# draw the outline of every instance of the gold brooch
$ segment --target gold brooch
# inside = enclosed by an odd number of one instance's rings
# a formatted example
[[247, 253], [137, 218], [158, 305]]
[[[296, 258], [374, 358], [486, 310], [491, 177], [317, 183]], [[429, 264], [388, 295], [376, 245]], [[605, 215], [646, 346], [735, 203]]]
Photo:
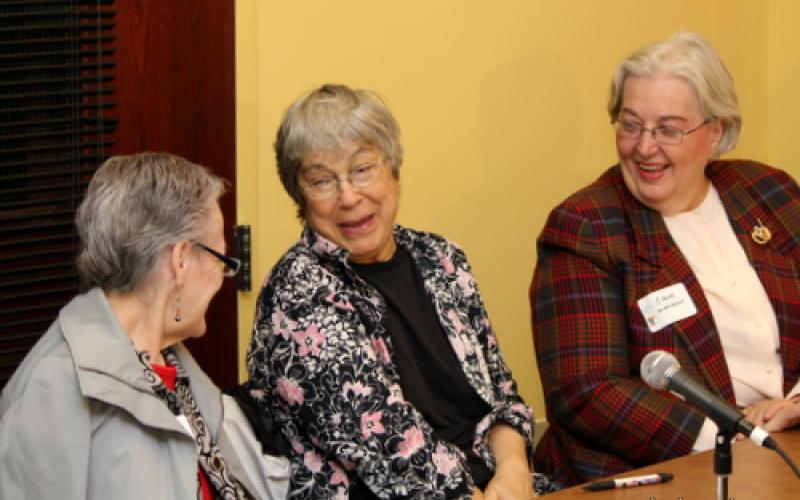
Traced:
[[756, 244], [763, 245], [770, 241], [772, 236], [770, 230], [762, 223], [760, 219], [757, 219], [757, 224], [753, 228], [751, 233], [751, 237]]

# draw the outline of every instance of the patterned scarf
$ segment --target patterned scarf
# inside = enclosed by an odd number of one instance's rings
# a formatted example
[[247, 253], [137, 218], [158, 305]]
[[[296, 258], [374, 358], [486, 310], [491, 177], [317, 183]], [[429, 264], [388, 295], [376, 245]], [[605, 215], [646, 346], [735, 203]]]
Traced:
[[[199, 454], [198, 461], [214, 489], [218, 498], [226, 500], [240, 500], [249, 498], [245, 491], [229, 473], [227, 465], [217, 445], [213, 440], [211, 435], [192, 395], [189, 386], [189, 379], [171, 348], [167, 348], [162, 353], [167, 364], [176, 367], [175, 391], [169, 390], [150, 365], [149, 356], [146, 352], [136, 352], [144, 368], [144, 374], [154, 391], [167, 405], [172, 413], [177, 416], [184, 415], [192, 429]], [[197, 499], [202, 500], [202, 494], [198, 481]]]

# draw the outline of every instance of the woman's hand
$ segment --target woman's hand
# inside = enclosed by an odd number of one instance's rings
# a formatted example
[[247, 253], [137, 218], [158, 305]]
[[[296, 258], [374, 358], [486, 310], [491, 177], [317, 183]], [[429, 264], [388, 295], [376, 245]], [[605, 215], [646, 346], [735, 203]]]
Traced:
[[787, 399], [765, 399], [744, 408], [742, 412], [751, 422], [758, 426], [763, 426], [768, 422], [779, 412], [784, 409], [792, 406], [793, 402]]
[[528, 463], [525, 442], [521, 435], [514, 429], [504, 424], [495, 424], [490, 431], [488, 436], [489, 442], [496, 459], [497, 468], [493, 477], [488, 484], [484, 492], [484, 500], [528, 500], [535, 496], [532, 485], [532, 476]]
[[800, 425], [800, 403], [796, 402], [787, 407], [784, 407], [776, 413], [774, 415], [769, 421], [765, 423], [764, 428], [767, 432], [778, 432], [795, 426]]
[[522, 463], [520, 466], [512, 467], [510, 464], [502, 468], [498, 466], [497, 471], [486, 487], [484, 498], [487, 500], [527, 500], [535, 497], [531, 482], [531, 473], [526, 463]]

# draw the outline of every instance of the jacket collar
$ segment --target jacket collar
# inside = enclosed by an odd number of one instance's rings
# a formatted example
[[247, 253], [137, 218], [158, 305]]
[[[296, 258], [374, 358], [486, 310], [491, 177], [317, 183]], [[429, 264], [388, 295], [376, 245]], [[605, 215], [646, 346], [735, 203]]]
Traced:
[[[750, 233], [760, 219], [768, 226], [772, 218], [742, 184], [730, 167], [722, 161], [713, 161], [706, 168], [706, 175], [718, 192], [734, 231], [748, 257], [752, 262], [755, 252], [764, 248], [753, 244]], [[675, 245], [660, 214], [642, 204], [634, 198], [627, 188], [622, 177], [620, 167], [616, 166], [612, 171], [615, 186], [632, 226], [638, 256], [656, 265], [662, 265], [665, 255], [671, 251]]]
[[[177, 431], [185, 434], [182, 426], [153, 391], [145, 376], [132, 344], [110, 307], [102, 290], [94, 288], [88, 292], [78, 296], [62, 309], [58, 320], [62, 334], [68, 345], [76, 366], [79, 384], [83, 395], [124, 409], [144, 425]], [[221, 421], [220, 394], [218, 390], [202, 371], [184, 346], [179, 343], [173, 347], [184, 370], [190, 378], [191, 391], [205, 420], [215, 435]]]
[[301, 235], [301, 241], [305, 246], [309, 248], [311, 252], [322, 260], [335, 262], [346, 263], [349, 252], [343, 247], [341, 247], [316, 232], [310, 225], [306, 224]]
[[[303, 245], [307, 247], [312, 253], [323, 261], [340, 263], [348, 267], [347, 260], [349, 256], [348, 250], [327, 239], [315, 231], [310, 225], [306, 224], [304, 228], [300, 239]], [[396, 223], [393, 230], [395, 240], [398, 245], [403, 247], [411, 252], [414, 238], [410, 231]]]

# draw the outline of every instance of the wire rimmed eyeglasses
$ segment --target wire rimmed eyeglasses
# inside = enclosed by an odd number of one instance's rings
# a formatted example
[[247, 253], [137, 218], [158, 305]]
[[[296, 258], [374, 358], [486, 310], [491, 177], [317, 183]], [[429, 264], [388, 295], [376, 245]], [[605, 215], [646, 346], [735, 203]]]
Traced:
[[241, 261], [236, 258], [226, 256], [199, 242], [191, 240], [191, 243], [209, 253], [218, 259], [222, 263], [223, 269], [223, 275], [226, 277], [234, 277], [239, 271], [241, 267]]
[[312, 168], [301, 175], [301, 186], [308, 197], [317, 200], [333, 199], [340, 194], [342, 182], [348, 182], [354, 190], [362, 190], [369, 187], [379, 179], [385, 162], [382, 160], [360, 164], [354, 168], [345, 176], [341, 177], [330, 171], [322, 168]]
[[639, 140], [645, 132], [649, 132], [655, 141], [663, 145], [676, 145], [682, 142], [684, 137], [691, 134], [712, 121], [714, 120], [708, 117], [699, 125], [689, 130], [682, 130], [676, 127], [664, 126], [659, 126], [651, 128], [644, 127], [642, 124], [636, 121], [625, 119], [617, 120], [615, 124], [617, 135], [622, 138]]

